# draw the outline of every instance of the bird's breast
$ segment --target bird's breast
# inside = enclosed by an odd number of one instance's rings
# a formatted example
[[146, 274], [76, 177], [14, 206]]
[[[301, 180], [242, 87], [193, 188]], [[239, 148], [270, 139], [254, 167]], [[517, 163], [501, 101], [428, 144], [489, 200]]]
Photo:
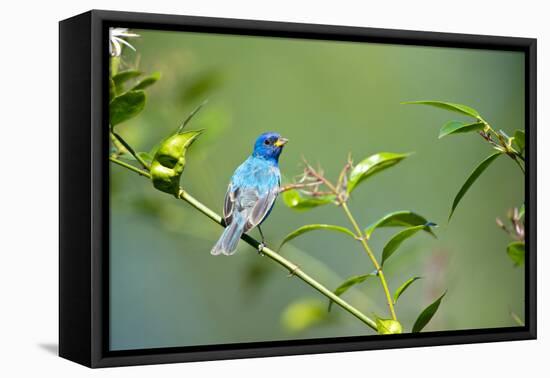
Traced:
[[259, 189], [260, 193], [264, 188], [269, 189], [279, 185], [280, 179], [280, 172], [278, 166], [274, 163], [261, 158], [249, 157], [235, 172], [232, 179], [232, 184], [238, 187], [253, 187]]

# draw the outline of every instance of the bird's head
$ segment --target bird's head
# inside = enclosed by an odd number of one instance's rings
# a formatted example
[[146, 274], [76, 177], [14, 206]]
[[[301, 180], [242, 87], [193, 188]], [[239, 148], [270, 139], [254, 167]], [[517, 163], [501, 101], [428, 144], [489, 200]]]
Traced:
[[288, 139], [281, 137], [281, 135], [275, 132], [268, 132], [260, 135], [255, 142], [253, 154], [254, 156], [258, 156], [267, 159], [273, 159], [277, 161], [283, 149], [283, 147], [288, 141]]

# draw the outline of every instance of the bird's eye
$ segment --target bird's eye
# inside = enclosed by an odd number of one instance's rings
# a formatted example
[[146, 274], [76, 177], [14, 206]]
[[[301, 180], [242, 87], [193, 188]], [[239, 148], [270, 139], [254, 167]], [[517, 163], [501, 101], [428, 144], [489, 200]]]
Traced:
[[270, 140], [266, 139], [264, 142], [265, 145], [270, 145], [271, 144]]

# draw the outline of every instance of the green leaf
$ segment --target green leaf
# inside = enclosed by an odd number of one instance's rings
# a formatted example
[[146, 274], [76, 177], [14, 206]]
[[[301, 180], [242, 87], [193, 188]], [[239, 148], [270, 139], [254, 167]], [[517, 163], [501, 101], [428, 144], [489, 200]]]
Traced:
[[523, 130], [516, 130], [514, 134], [513, 140], [516, 148], [518, 149], [518, 152], [523, 153], [523, 152], [525, 148], [525, 131]]
[[447, 102], [437, 101], [412, 101], [410, 102], [404, 102], [401, 104], [418, 104], [431, 106], [446, 110], [455, 112], [476, 118], [480, 118], [480, 114], [474, 109], [468, 106], [460, 104]]
[[350, 173], [347, 190], [350, 194], [358, 184], [374, 174], [391, 167], [410, 155], [411, 154], [401, 154], [385, 152], [372, 155], [363, 160], [354, 167]]
[[289, 331], [294, 332], [299, 332], [321, 323], [327, 319], [327, 314], [324, 306], [322, 302], [316, 299], [303, 299], [290, 304], [283, 312], [281, 320], [284, 328]]
[[393, 254], [405, 240], [411, 237], [419, 231], [425, 228], [433, 225], [434, 224], [428, 223], [429, 224], [410, 227], [403, 230], [394, 235], [387, 243], [383, 249], [381, 265], [383, 266], [384, 264]]
[[522, 204], [519, 209], [518, 212], [518, 218], [521, 220], [525, 215], [525, 204]]
[[443, 298], [446, 294], [446, 290], [438, 299], [424, 309], [420, 315], [419, 315], [414, 324], [412, 330], [413, 333], [417, 333], [421, 331], [429, 322], [432, 318], [438, 309]]
[[109, 101], [112, 101], [116, 96], [116, 91], [114, 81], [111, 79], [109, 79]]
[[305, 225], [297, 229], [290, 233], [284, 238], [279, 247], [279, 251], [283, 245], [301, 235], [312, 231], [319, 230], [329, 230], [338, 232], [343, 233], [355, 238], [355, 234], [347, 228], [339, 226], [334, 225], [322, 224], [312, 224], [308, 225]]
[[119, 67], [120, 63], [120, 57], [111, 57], [110, 60], [110, 76], [111, 78], [117, 74], [118, 72]]
[[516, 241], [509, 244], [508, 243], [507, 249], [507, 253], [510, 258], [514, 263], [515, 266], [519, 266], [523, 264], [525, 259], [525, 242]]
[[477, 179], [492, 162], [503, 153], [497, 152], [488, 157], [479, 164], [471, 173], [464, 184], [462, 186], [457, 194], [454, 199], [450, 213], [448, 218], [449, 222], [456, 208], [466, 193], [472, 185]]
[[144, 109], [146, 100], [145, 92], [140, 90], [141, 91], [129, 91], [120, 96], [116, 97], [110, 104], [110, 123], [112, 127], [136, 116]]
[[117, 94], [121, 94], [124, 90], [124, 84], [128, 81], [132, 79], [136, 78], [142, 74], [140, 71], [134, 70], [126, 70], [128, 71], [124, 71], [117, 73], [119, 74], [114, 75], [112, 79], [115, 85], [116, 90]]
[[386, 334], [401, 334], [402, 332], [402, 327], [400, 323], [396, 320], [390, 319], [386, 319], [378, 318], [377, 316], [376, 321], [377, 329], [378, 333], [383, 335]]
[[308, 210], [320, 206], [332, 203], [335, 199], [334, 195], [323, 196], [313, 197], [302, 197], [298, 191], [294, 189], [282, 192], [283, 201], [287, 207], [296, 210]]
[[403, 293], [411, 284], [417, 280], [421, 279], [423, 277], [416, 276], [409, 279], [404, 283], [395, 291], [394, 296], [394, 301], [393, 299], [394, 304], [396, 303], [398, 299]]
[[[368, 274], [362, 275], [352, 276], [347, 279], [339, 286], [334, 290], [334, 294], [338, 296], [340, 296], [353, 286], [363, 282], [368, 278], [372, 276], [376, 276], [376, 273], [370, 273]], [[329, 300], [328, 309], [330, 312], [333, 302], [332, 300]]]
[[161, 76], [160, 72], [156, 72], [142, 80], [131, 89], [132, 90], [142, 90], [154, 84], [159, 80]]
[[465, 123], [457, 121], [448, 121], [440, 130], [438, 139], [440, 139], [448, 135], [454, 134], [474, 132], [483, 130], [485, 125], [481, 122], [469, 123]]
[[[395, 211], [397, 212], [390, 213], [368, 226], [365, 231], [367, 237], [368, 239], [377, 228], [388, 227], [408, 227], [412, 226], [425, 225], [429, 223], [427, 219], [416, 213], [409, 211]], [[424, 230], [429, 233], [435, 237], [435, 235], [430, 227], [425, 227]]]

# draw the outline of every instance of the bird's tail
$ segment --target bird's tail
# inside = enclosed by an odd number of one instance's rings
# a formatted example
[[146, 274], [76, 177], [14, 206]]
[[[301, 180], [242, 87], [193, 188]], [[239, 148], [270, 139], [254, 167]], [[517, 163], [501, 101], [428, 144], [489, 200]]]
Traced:
[[214, 246], [211, 251], [211, 255], [218, 255], [222, 254], [227, 255], [231, 255], [235, 253], [237, 246], [239, 240], [243, 232], [244, 226], [246, 222], [242, 221], [239, 217], [235, 217], [233, 221], [230, 225], [226, 227], [222, 234], [220, 238]]

